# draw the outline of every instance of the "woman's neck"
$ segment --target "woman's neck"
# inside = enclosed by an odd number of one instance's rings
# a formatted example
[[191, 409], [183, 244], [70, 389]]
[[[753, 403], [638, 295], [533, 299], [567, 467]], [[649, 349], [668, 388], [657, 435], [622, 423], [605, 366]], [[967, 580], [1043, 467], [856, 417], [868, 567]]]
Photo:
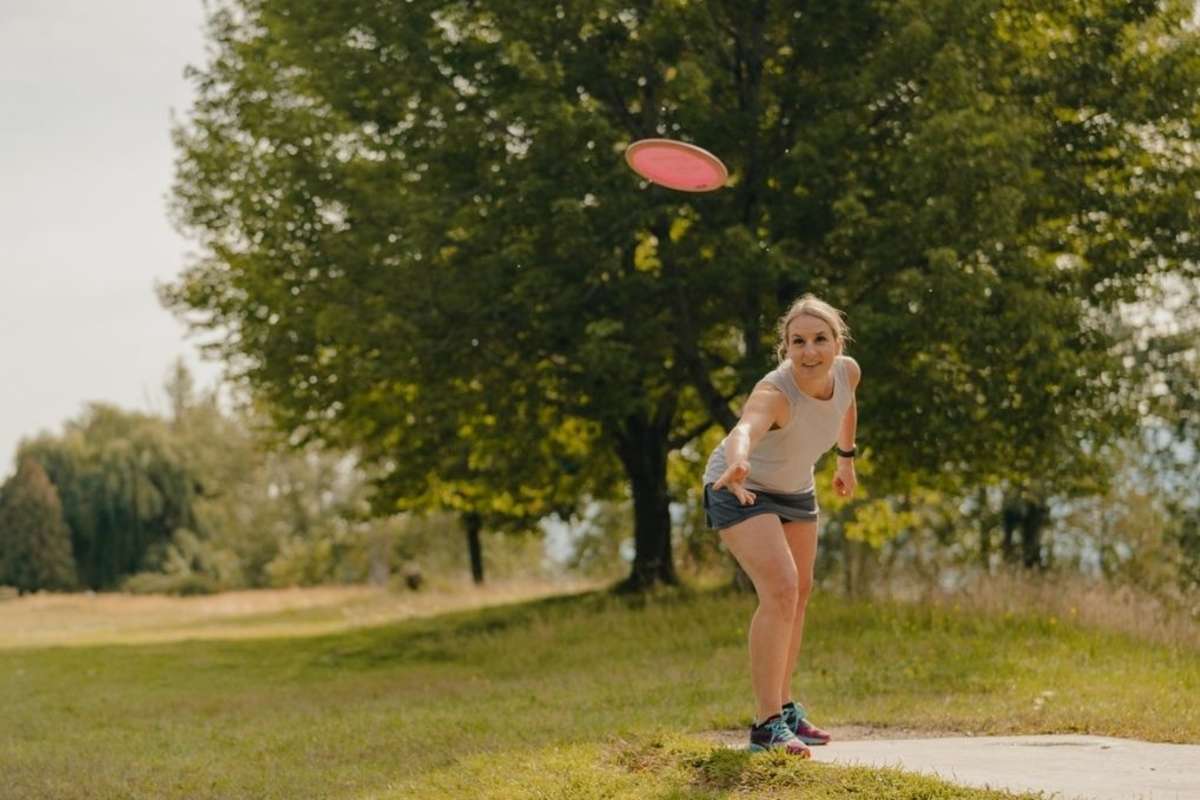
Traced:
[[814, 381], [807, 381], [803, 380], [794, 365], [791, 368], [796, 386], [804, 393], [819, 400], [826, 400], [832, 397], [834, 390], [834, 382], [832, 369], [824, 376]]

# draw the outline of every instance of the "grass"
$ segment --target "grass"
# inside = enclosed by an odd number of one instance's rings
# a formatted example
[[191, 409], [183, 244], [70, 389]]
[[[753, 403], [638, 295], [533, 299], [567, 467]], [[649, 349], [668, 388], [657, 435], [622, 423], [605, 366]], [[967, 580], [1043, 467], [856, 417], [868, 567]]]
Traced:
[[1168, 592], [1153, 593], [1130, 585], [1118, 585], [1065, 572], [1039, 576], [1021, 570], [974, 577], [956, 591], [921, 590], [895, 593], [919, 597], [922, 602], [954, 607], [988, 615], [1027, 613], [1035, 609], [1044, 616], [1067, 620], [1087, 628], [1128, 633], [1143, 641], [1171, 645], [1184, 644], [1200, 651], [1200, 593], [1185, 594]]
[[594, 589], [598, 583], [573, 580], [559, 581], [505, 580], [477, 587], [467, 581], [442, 581], [434, 592], [395, 592], [363, 586], [338, 586], [229, 592], [210, 596], [176, 597], [158, 595], [41, 593], [7, 601], [0, 595], [0, 649], [16, 647], [158, 642], [203, 639], [227, 639], [304, 636], [335, 632], [411, 618]]
[[[140, 643], [25, 645], [0, 648], [0, 798], [464, 798], [597, 798], [748, 797], [997, 798], [1011, 795], [956, 787], [897, 771], [835, 767], [713, 747], [713, 732], [742, 729], [751, 711], [744, 638], [754, 598], [720, 591], [682, 591], [633, 599], [593, 593], [406, 618], [388, 624], [315, 634], [278, 633], [295, 622], [293, 610], [259, 611], [236, 627], [240, 637]], [[811, 606], [799, 693], [821, 725], [887, 727], [980, 734], [1082, 732], [1176, 742], [1200, 742], [1200, 706], [1180, 699], [1200, 695], [1200, 651], [1189, 645], [1155, 644], [1027, 613], [971, 614], [948, 607], [856, 603], [820, 595]]]

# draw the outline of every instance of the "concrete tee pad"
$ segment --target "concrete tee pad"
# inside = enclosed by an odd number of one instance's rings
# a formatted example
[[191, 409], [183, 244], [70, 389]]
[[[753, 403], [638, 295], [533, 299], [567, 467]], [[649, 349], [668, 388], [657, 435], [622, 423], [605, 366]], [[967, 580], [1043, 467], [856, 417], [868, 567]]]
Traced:
[[1037, 735], [1001, 737], [957, 737], [910, 739], [869, 739], [835, 742], [812, 749], [816, 761], [877, 767], [896, 767], [908, 771], [933, 774], [945, 780], [964, 785], [1013, 791], [1043, 791], [1059, 800], [1200, 800], [1200, 745], [1166, 744], [1087, 735]]

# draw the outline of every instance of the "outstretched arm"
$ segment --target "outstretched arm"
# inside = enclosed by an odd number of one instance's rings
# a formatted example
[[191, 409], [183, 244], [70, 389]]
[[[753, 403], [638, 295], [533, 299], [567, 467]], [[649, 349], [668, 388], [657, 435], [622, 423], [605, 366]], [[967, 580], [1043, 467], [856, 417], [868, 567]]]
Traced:
[[781, 427], [787, 422], [788, 406], [786, 397], [770, 383], [760, 382], [747, 401], [739, 421], [725, 439], [725, 450], [726, 470], [713, 484], [714, 489], [726, 488], [735, 495], [744, 506], [755, 502], [755, 494], [744, 487], [743, 483], [749, 473], [748, 455], [774, 423]]

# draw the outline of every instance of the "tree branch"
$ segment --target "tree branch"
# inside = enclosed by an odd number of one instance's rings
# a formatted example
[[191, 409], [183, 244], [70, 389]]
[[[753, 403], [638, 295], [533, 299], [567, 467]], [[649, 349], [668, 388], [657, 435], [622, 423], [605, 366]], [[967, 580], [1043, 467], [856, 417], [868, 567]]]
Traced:
[[681, 448], [707, 430], [715, 423], [712, 419], [707, 419], [675, 437], [668, 439], [668, 450], [676, 450]]

